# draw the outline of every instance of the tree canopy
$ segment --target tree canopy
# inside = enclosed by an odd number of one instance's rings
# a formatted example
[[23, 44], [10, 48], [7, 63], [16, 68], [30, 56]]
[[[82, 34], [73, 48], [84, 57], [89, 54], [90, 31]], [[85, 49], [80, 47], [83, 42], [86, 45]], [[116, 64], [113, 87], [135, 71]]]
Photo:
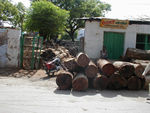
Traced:
[[0, 0], [0, 20], [7, 21], [11, 22], [14, 27], [20, 27], [22, 30], [22, 27], [24, 19], [26, 9], [24, 5], [20, 2], [16, 5], [12, 4], [10, 0]]
[[99, 0], [49, 0], [52, 2], [56, 5], [62, 8], [62, 9], [66, 9], [66, 10], [70, 11], [70, 16], [67, 20], [66, 32], [68, 33], [72, 40], [73, 42], [74, 40], [74, 36], [75, 32], [78, 28], [83, 27], [83, 22], [80, 21], [75, 18], [89, 17], [93, 17], [104, 16], [106, 12], [110, 10], [110, 5], [102, 2]]
[[55, 6], [54, 4], [45, 0], [41, 0], [43, 1], [39, 1], [33, 2], [28, 12], [28, 14], [26, 20], [26, 28], [31, 31], [37, 31], [45, 38], [49, 37], [53, 37], [57, 35], [63, 31], [65, 27], [67, 17], [69, 16], [67, 11], [59, 8], [60, 7]]
[[0, 0], [0, 20], [8, 21], [12, 21], [10, 22], [14, 21], [14, 17], [17, 13], [17, 8], [14, 6], [16, 5], [14, 5], [8, 0]]

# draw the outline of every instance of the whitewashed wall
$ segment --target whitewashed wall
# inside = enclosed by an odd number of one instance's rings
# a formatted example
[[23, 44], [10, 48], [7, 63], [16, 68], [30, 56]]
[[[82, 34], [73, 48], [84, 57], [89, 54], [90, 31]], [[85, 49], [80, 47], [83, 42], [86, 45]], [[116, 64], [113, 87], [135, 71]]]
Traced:
[[[0, 57], [0, 61], [1, 61], [0, 67], [17, 67], [19, 66], [19, 62], [20, 58], [19, 60], [20, 52], [20, 37], [21, 33], [20, 30], [11, 29], [7, 29], [7, 43], [4, 44], [0, 46], [0, 53], [3, 53], [3, 57], [4, 58]], [[2, 30], [1, 28], [0, 31]]]
[[89, 57], [95, 59], [100, 57], [100, 50], [102, 50], [103, 44], [104, 31], [111, 32], [118, 32], [125, 33], [124, 48], [124, 53], [125, 53], [127, 48], [129, 47], [131, 48], [135, 48], [136, 46], [136, 35], [139, 33], [150, 34], [150, 25], [145, 25], [137, 24], [139, 25], [135, 24], [133, 26], [133, 24], [128, 26], [127, 29], [117, 29], [105, 28], [101, 28], [100, 25], [100, 21], [86, 21], [85, 28], [85, 42], [84, 49], [85, 53], [89, 55]]

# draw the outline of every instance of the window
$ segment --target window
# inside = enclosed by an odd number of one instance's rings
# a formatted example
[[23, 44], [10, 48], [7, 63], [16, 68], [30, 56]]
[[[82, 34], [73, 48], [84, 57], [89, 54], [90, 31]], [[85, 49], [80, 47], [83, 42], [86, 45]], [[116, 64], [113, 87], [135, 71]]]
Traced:
[[150, 49], [150, 35], [142, 34], [137, 34], [136, 43], [136, 47], [137, 49], [148, 50]]

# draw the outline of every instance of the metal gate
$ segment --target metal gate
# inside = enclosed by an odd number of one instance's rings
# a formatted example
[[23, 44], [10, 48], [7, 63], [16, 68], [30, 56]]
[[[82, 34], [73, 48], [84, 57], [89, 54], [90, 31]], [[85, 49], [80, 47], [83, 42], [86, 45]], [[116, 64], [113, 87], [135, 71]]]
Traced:
[[118, 59], [123, 55], [124, 47], [124, 33], [109, 32], [104, 32], [104, 46], [105, 46], [107, 50], [109, 60], [110, 59]]

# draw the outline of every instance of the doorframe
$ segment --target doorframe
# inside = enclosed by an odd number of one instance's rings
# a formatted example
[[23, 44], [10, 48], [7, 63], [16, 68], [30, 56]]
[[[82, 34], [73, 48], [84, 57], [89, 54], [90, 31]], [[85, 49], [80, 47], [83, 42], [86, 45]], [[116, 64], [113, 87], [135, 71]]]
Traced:
[[126, 32], [124, 31], [119, 31], [121, 32], [117, 31], [111, 31], [107, 30], [109, 31], [103, 31], [103, 41], [102, 45], [103, 43], [102, 48], [103, 49], [104, 42], [104, 38], [105, 32], [117, 33], [121, 33], [124, 34], [124, 38], [123, 47], [123, 54], [124, 56], [125, 46], [126, 34]]

